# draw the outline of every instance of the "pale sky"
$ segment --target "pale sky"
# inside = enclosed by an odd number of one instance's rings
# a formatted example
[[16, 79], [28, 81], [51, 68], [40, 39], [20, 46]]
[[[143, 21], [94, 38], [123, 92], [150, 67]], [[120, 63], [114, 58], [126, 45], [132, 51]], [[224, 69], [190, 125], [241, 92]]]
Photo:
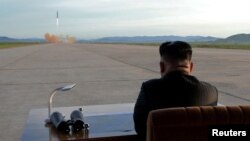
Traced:
[[[34, 37], [43, 38], [44, 34], [48, 32], [52, 34], [69, 35], [79, 38], [95, 38], [111, 36], [146, 36], [169, 35], [178, 35], [182, 36], [193, 35], [224, 37], [239, 33], [250, 33], [250, 0], [0, 0], [0, 36], [6, 36], [18, 38], [27, 38]], [[59, 13], [59, 26], [56, 25], [56, 13], [57, 9]]]

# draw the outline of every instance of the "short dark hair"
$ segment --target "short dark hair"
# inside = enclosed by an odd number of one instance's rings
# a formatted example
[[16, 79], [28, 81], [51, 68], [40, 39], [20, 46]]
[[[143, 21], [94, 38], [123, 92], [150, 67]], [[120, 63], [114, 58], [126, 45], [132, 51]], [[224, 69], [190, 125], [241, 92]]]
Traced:
[[165, 42], [161, 44], [159, 49], [160, 55], [165, 61], [173, 61], [175, 62], [188, 60], [191, 61], [192, 57], [192, 48], [188, 43], [181, 41], [174, 41], [170, 42]]

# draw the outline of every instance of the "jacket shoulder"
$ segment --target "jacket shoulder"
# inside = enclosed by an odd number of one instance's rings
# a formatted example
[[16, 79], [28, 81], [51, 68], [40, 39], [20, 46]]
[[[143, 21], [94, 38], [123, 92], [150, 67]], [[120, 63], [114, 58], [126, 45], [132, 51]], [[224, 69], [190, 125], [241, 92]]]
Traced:
[[217, 90], [218, 91], [216, 87], [207, 82], [201, 81], [200, 80], [200, 84], [202, 88], [212, 91], [216, 91], [217, 94]]
[[160, 79], [151, 79], [147, 81], [143, 82], [142, 86], [145, 87], [152, 87], [161, 85], [163, 82], [163, 80], [159, 78]]

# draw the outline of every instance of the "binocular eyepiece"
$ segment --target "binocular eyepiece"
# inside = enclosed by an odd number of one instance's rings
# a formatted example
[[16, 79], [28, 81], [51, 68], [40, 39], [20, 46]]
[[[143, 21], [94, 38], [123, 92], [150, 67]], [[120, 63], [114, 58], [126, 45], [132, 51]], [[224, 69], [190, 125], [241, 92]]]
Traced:
[[58, 112], [53, 112], [50, 117], [50, 119], [55, 128], [60, 131], [65, 133], [69, 133], [70, 131], [69, 125], [68, 124], [64, 119], [64, 118], [62, 114]]
[[70, 116], [71, 118], [72, 125], [74, 132], [77, 132], [83, 129], [84, 129], [85, 125], [84, 127], [83, 115], [82, 112], [78, 110], [74, 110], [71, 114]]
[[85, 124], [84, 121], [83, 115], [82, 111], [78, 110], [74, 110], [71, 114], [70, 116], [70, 120], [66, 121], [64, 119], [63, 115], [61, 113], [57, 112], [53, 112], [50, 117], [50, 119], [55, 128], [60, 131], [65, 133], [69, 133], [70, 131], [70, 125], [72, 128], [73, 132], [77, 132], [82, 130], [83, 129], [88, 127], [88, 124]]

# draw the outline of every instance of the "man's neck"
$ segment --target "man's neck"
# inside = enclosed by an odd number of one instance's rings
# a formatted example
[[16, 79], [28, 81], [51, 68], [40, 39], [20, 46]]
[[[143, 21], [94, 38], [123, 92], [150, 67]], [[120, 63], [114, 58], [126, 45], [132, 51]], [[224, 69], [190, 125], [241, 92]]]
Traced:
[[166, 74], [173, 72], [182, 72], [184, 74], [190, 75], [190, 72], [188, 67], [186, 66], [176, 66], [176, 67], [168, 71]]
[[183, 69], [175, 69], [170, 71], [169, 71], [163, 74], [162, 77], [163, 77], [170, 74], [175, 73], [179, 73], [187, 75], [189, 75], [191, 74], [187, 71]]

